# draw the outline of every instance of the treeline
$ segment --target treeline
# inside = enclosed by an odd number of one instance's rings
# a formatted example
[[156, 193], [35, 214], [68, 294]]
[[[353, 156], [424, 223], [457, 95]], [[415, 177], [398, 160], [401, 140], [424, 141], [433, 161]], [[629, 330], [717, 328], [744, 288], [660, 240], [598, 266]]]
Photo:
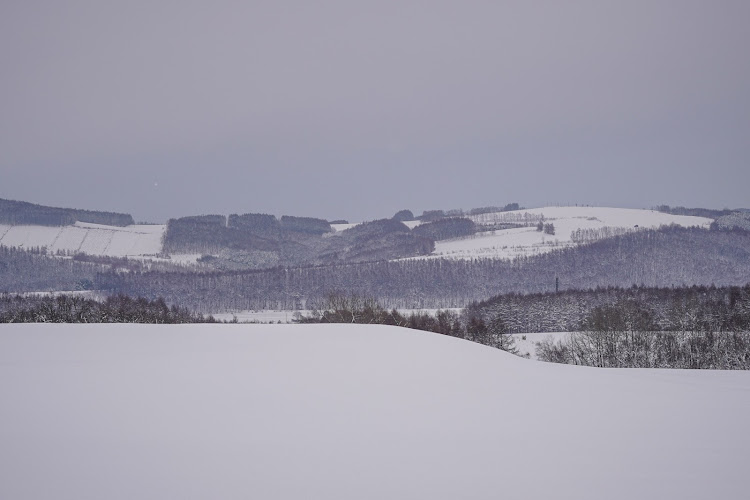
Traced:
[[676, 294], [674, 302], [657, 307], [645, 300], [624, 299], [613, 304], [597, 306], [586, 316], [581, 332], [572, 333], [566, 338], [555, 341], [548, 339], [537, 346], [537, 357], [544, 361], [602, 367], [673, 368], [700, 369], [750, 369], [750, 284], [742, 289], [706, 290], [696, 295], [694, 290]]
[[691, 216], [702, 217], [714, 219], [731, 214], [733, 210], [725, 209], [720, 210], [703, 208], [688, 208], [680, 206], [676, 207], [671, 207], [668, 205], [660, 205], [654, 208], [654, 210], [674, 215]]
[[571, 241], [578, 244], [590, 243], [599, 240], [616, 236], [621, 236], [638, 230], [637, 228], [615, 227], [603, 226], [605, 227], [593, 228], [578, 228], [570, 233]]
[[8, 247], [0, 245], [0, 292], [48, 291], [57, 290], [83, 290], [93, 288], [96, 273], [105, 270], [103, 266], [71, 259], [52, 258], [42, 249], [37, 250]]
[[[525, 294], [503, 294], [469, 305], [465, 310], [466, 314], [488, 323], [500, 318], [510, 333], [551, 332], [570, 332], [591, 329], [601, 318], [596, 311], [607, 311], [611, 308], [618, 308], [625, 312], [630, 323], [639, 320], [638, 327], [645, 331], [741, 331], [750, 329], [750, 284], [743, 286], [716, 287], [712, 286], [666, 287], [649, 287], [635, 286], [627, 288], [612, 287], [583, 290], [568, 290], [557, 293]], [[605, 316], [610, 319], [617, 316]]]
[[193, 268], [189, 269], [167, 260], [138, 260], [119, 257], [92, 255], [81, 253], [70, 254], [65, 252], [48, 253], [45, 247], [33, 248], [8, 247], [0, 245], [0, 293], [42, 292], [47, 291], [76, 291], [93, 290], [96, 273], [107, 272], [119, 273], [152, 271], [171, 272], [195, 272]]
[[116, 226], [125, 226], [135, 224], [131, 215], [119, 213], [51, 207], [19, 201], [0, 199], [0, 224], [23, 225], [60, 226], [72, 225], [77, 221], [98, 224]]
[[419, 216], [415, 216], [411, 210], [406, 209], [398, 211], [392, 218], [400, 221], [408, 221], [419, 220], [423, 222], [433, 222], [448, 218], [461, 218], [469, 216], [484, 214], [519, 210], [523, 208], [518, 203], [512, 202], [502, 207], [496, 206], [490, 206], [475, 208], [466, 211], [462, 209], [457, 209], [443, 210], [439, 209], [435, 210], [426, 210]]
[[717, 218], [711, 225], [711, 229], [716, 230], [739, 230], [750, 231], [750, 213], [746, 212], [739, 212], [739, 211]]
[[537, 214], [526, 212], [498, 213], [493, 212], [483, 213], [471, 216], [471, 220], [482, 227], [486, 230], [494, 228], [499, 229], [505, 227], [524, 227], [535, 226], [540, 222], [544, 223], [545, 219], [543, 214]]
[[74, 295], [46, 296], [17, 296], [0, 295], [0, 323], [163, 323], [167, 324], [215, 322], [211, 316], [207, 318], [174, 305], [169, 308], [163, 299], [149, 300], [142, 298], [133, 298], [121, 295], [108, 297], [103, 301], [99, 301]]
[[646, 230], [602, 240], [583, 246], [558, 250], [546, 254], [509, 261], [491, 259], [467, 261], [463, 260], [419, 259], [340, 264], [334, 261], [327, 266], [285, 267], [253, 271], [204, 273], [200, 275], [159, 272], [127, 273], [102, 273], [97, 275], [96, 288], [114, 293], [154, 298], [162, 296], [168, 301], [202, 312], [219, 312], [255, 309], [305, 309], [308, 303], [324, 300], [331, 291], [346, 290], [357, 295], [374, 297], [387, 308], [438, 308], [459, 307], [503, 293], [538, 293], [554, 291], [557, 277], [561, 290], [633, 285], [654, 286], [713, 285], [719, 286], [740, 285], [750, 282], [750, 233], [740, 231], [728, 232], [672, 226], [657, 230]]

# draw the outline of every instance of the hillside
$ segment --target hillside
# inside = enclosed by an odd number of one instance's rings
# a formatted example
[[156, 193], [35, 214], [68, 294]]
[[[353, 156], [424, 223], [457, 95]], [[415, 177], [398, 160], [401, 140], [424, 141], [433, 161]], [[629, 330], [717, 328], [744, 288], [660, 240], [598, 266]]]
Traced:
[[750, 459], [750, 439], [745, 426], [750, 417], [750, 373], [740, 372], [585, 368], [533, 362], [462, 340], [389, 327], [338, 325], [215, 326], [51, 325], [1, 325], [0, 334], [0, 497], [13, 499], [252, 498], [296, 499], [469, 498], [574, 498], [581, 499], [746, 498], [745, 468]]
[[[203, 269], [228, 270], [259, 269], [279, 266], [315, 265], [406, 258], [429, 259], [441, 258], [460, 259], [494, 258], [511, 259], [541, 254], [635, 231], [669, 225], [708, 227], [713, 219], [671, 214], [657, 211], [599, 207], [547, 207], [524, 210], [487, 212], [461, 217], [450, 217], [427, 222], [416, 220], [403, 223], [387, 219], [356, 224], [330, 224], [320, 219], [284, 216], [279, 219], [267, 214], [193, 216], [170, 220], [167, 225], [105, 225], [80, 222], [96, 212], [57, 209], [13, 202], [32, 207], [25, 211], [14, 205], [12, 220], [38, 220], [38, 223], [22, 223], [0, 220], [0, 245], [18, 248], [46, 248], [48, 253], [84, 253], [97, 256], [142, 258], [169, 255], [171, 262], [193, 264], [204, 254], [210, 257], [201, 260]], [[70, 223], [46, 224], [51, 215], [42, 210], [43, 218], [36, 212], [47, 208]], [[554, 234], [537, 231], [538, 222], [554, 225]]]
[[264, 309], [292, 309], [309, 307], [325, 299], [331, 292], [344, 291], [378, 299], [385, 307], [412, 308], [462, 307], [474, 300], [482, 300], [501, 293], [533, 293], [554, 291], [557, 277], [561, 290], [617, 286], [746, 285], [750, 279], [750, 233], [742, 231], [714, 231], [696, 228], [669, 227], [664, 229], [639, 231], [601, 240], [588, 244], [510, 261], [499, 259], [416, 259], [359, 263], [353, 264], [197, 274], [155, 272], [122, 274], [106, 273], [97, 275], [96, 288], [111, 292], [153, 298], [162, 297], [169, 302], [207, 313]]
[[155, 256], [161, 252], [163, 236], [165, 225], [132, 225], [121, 227], [77, 222], [73, 225], [59, 226], [19, 225], [0, 225], [0, 245], [17, 248], [46, 248], [47, 252], [54, 255], [59, 252], [71, 254], [82, 253], [99, 256], [118, 257]]
[[[490, 213], [468, 216], [480, 229], [475, 235], [438, 242], [431, 256], [419, 258], [439, 258], [462, 259], [491, 258], [512, 259], [521, 256], [537, 255], [558, 249], [571, 247], [605, 238], [646, 229], [653, 229], [674, 224], [685, 227], [709, 227], [714, 219], [664, 213], [660, 211], [604, 207], [544, 207], [533, 209]], [[554, 225], [554, 235], [537, 230], [536, 225], [540, 223]]]

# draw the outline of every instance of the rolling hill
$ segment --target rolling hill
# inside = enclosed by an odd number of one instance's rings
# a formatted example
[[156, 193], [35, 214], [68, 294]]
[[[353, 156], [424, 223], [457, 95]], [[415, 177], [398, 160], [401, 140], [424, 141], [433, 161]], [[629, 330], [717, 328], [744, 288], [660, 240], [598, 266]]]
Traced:
[[392, 327], [341, 325], [191, 325], [187, 326], [81, 325], [0, 325], [0, 497], [13, 499], [250, 498], [380, 499], [385, 498], [572, 498], [581, 499], [746, 498], [745, 468], [750, 459], [750, 435], [745, 431], [750, 415], [750, 372], [583, 368], [530, 361], [462, 340]]

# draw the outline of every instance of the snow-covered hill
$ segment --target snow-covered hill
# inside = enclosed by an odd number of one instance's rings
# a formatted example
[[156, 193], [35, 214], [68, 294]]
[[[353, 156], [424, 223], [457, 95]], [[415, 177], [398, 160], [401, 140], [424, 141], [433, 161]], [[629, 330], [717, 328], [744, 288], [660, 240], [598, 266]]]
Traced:
[[75, 225], [58, 227], [26, 225], [0, 225], [0, 245], [23, 248], [46, 247], [48, 252], [54, 254], [60, 251], [72, 253], [81, 252], [86, 254], [116, 257], [157, 255], [162, 250], [162, 238], [166, 225], [135, 225], [120, 227], [77, 222]]
[[534, 362], [462, 340], [392, 327], [351, 325], [201, 325], [179, 326], [92, 325], [0, 325], [0, 498], [16, 499], [249, 498], [299, 499], [422, 499], [571, 498], [582, 499], [747, 498], [745, 474], [750, 458], [750, 397], [750, 372], [734, 372], [588, 368]]
[[[533, 209], [468, 216], [480, 227], [480, 231], [473, 236], [437, 242], [433, 254], [421, 258], [435, 258], [440, 257], [456, 259], [493, 258], [510, 259], [520, 256], [536, 255], [610, 235], [673, 224], [684, 226], [710, 227], [712, 220], [707, 218], [675, 215], [649, 210], [600, 207], [545, 207]], [[537, 230], [536, 226], [539, 221], [554, 225], [554, 236]], [[505, 224], [525, 224], [529, 226], [500, 230], [481, 230]]]

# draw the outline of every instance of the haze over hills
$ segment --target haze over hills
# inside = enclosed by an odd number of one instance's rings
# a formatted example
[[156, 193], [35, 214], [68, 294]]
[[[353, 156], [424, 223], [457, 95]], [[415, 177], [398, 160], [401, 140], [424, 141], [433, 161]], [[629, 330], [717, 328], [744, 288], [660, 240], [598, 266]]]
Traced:
[[[675, 207], [646, 210], [580, 206], [525, 209], [514, 203], [505, 206], [451, 211], [431, 210], [417, 216], [405, 209], [389, 218], [366, 222], [330, 221], [308, 217], [247, 214], [188, 216], [171, 220], [165, 225], [102, 225], [69, 220], [75, 213], [100, 220], [110, 214], [8, 202], [0, 213], [0, 292], [31, 292], [61, 290], [95, 290], [106, 295], [120, 293], [168, 301], [206, 314], [257, 309], [296, 309], [310, 307], [337, 290], [374, 297], [390, 307], [413, 308], [460, 307], [504, 292], [532, 293], [606, 286], [634, 286], [743, 285], [750, 281], [750, 234], [746, 229], [749, 215], [743, 212]], [[126, 214], [114, 214], [120, 221]]]

